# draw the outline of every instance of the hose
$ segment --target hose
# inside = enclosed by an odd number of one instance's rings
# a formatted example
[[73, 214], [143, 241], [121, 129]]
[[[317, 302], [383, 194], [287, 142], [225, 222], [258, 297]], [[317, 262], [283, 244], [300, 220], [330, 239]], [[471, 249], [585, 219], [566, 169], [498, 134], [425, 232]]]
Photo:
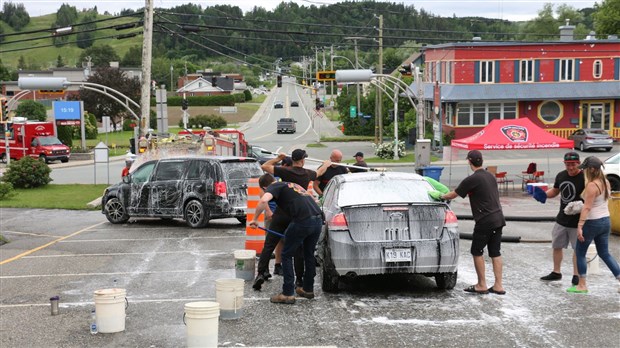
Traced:
[[[556, 217], [543, 216], [536, 217], [514, 216], [505, 216], [505, 220], [508, 221], [534, 222], [554, 222], [556, 221]], [[462, 220], [473, 220], [473, 216], [471, 215], [457, 215], [457, 219]]]

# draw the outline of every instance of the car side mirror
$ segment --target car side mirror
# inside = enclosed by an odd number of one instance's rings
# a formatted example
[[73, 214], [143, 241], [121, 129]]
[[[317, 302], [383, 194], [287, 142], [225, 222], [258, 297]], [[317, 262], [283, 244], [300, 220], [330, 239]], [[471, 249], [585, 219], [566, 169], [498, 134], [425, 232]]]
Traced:
[[123, 177], [122, 178], [122, 182], [127, 184], [131, 183], [131, 174], [127, 175]]

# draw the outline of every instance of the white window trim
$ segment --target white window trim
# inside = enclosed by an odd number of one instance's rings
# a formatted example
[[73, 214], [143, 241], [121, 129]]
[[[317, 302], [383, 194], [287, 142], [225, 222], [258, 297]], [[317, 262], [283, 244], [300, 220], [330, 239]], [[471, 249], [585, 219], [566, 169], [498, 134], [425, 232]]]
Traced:
[[[480, 67], [479, 71], [480, 73], [480, 77], [479, 79], [480, 83], [494, 83], [495, 71], [495, 62], [490, 60], [485, 60], [487, 61], [480, 61]], [[487, 78], [484, 82], [483, 80], [483, 72], [485, 72], [486, 74], [487, 69], [484, 69], [489, 66], [491, 71], [490, 74], [487, 74]]]
[[[489, 102], [485, 102], [485, 119], [484, 124], [474, 124], [473, 121], [474, 120], [473, 107], [474, 102], [467, 103], [459, 103], [455, 111], [455, 127], [478, 127], [487, 125], [489, 122]], [[514, 106], [514, 117], [509, 119], [514, 119], [518, 118], [518, 107], [517, 102], [509, 101], [495, 102], [495, 101], [491, 103], [500, 103], [500, 119], [505, 119], [505, 108], [506, 104], [511, 104], [511, 106]], [[467, 124], [459, 124], [459, 109], [466, 104], [468, 108], [468, 113], [469, 119]]]
[[[574, 81], [575, 77], [575, 60], [573, 59], [561, 59], [559, 69], [560, 69], [559, 74], [559, 81]], [[570, 72], [571, 78], [566, 78], [566, 75], [568, 75], [569, 69], [567, 68], [568, 64], [566, 63], [571, 62], [570, 66], [571, 66]], [[565, 65], [564, 67], [562, 66]]]
[[[535, 79], [534, 75], [535, 71], [534, 66], [534, 60], [521, 60], [520, 63], [519, 78], [520, 82], [527, 83], [535, 82], [534, 81]], [[526, 77], [529, 75], [531, 79], [523, 79], [523, 63], [529, 63], [527, 64], [526, 65], [526, 70], [528, 70], [529, 74], [525, 73]]]
[[[599, 79], [602, 77], [603, 73], [603, 64], [602, 60], [595, 60], [593, 63], [593, 68], [592, 70], [593, 78], [598, 79]], [[596, 73], [596, 66], [599, 65], [599, 73], [597, 77]]]

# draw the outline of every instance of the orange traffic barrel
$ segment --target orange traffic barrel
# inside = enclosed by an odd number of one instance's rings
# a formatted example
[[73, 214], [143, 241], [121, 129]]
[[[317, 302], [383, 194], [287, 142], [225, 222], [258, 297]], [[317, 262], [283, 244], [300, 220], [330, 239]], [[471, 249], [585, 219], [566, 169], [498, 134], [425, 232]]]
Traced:
[[[260, 199], [260, 188], [258, 182], [258, 178], [251, 178], [248, 180], [247, 191], [246, 232], [245, 250], [255, 250], [257, 255], [260, 255], [264, 246], [265, 234], [265, 230], [250, 227], [249, 223], [254, 219], [256, 208]], [[258, 218], [258, 223], [260, 227], [264, 227], [264, 214], [261, 214]]]

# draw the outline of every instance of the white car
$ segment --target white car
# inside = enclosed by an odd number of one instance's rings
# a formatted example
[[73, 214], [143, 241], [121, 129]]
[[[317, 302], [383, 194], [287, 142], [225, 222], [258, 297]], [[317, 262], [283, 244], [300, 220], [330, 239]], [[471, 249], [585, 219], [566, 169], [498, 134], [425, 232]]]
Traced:
[[618, 153], [613, 156], [609, 158], [604, 161], [604, 172], [611, 185], [612, 191], [620, 191], [620, 153]]

